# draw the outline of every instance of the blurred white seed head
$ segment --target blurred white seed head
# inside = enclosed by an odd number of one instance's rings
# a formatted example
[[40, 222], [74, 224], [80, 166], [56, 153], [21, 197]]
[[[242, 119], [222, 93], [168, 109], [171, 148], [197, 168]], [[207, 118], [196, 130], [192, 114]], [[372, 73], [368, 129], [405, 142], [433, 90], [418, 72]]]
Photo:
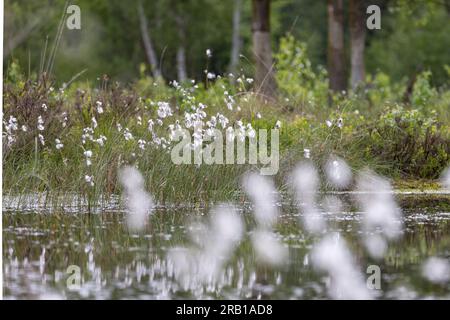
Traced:
[[124, 189], [124, 193], [126, 197], [126, 204], [128, 212], [127, 221], [128, 226], [132, 231], [141, 231], [145, 226], [147, 219], [153, 208], [153, 202], [151, 196], [144, 190], [144, 180], [138, 169], [128, 166], [121, 169], [119, 173], [119, 179]]
[[270, 178], [254, 173], [247, 173], [243, 179], [243, 188], [250, 198], [254, 205], [254, 215], [259, 226], [266, 227], [271, 227], [275, 222], [278, 216], [278, 207], [277, 209], [278, 194], [273, 182]]
[[211, 226], [214, 233], [216, 237], [218, 237], [220, 242], [233, 244], [237, 242], [241, 239], [243, 232], [244, 228], [243, 223], [241, 218], [238, 214], [233, 206], [225, 204], [215, 207], [212, 212], [211, 221]]
[[351, 183], [352, 175], [351, 169], [344, 160], [338, 157], [333, 156], [329, 158], [325, 165], [325, 170], [326, 176], [329, 182], [335, 187], [339, 189], [344, 189], [348, 187]]
[[439, 284], [444, 284], [450, 280], [450, 263], [448, 259], [434, 257], [430, 257], [424, 262], [422, 266], [422, 273], [425, 278], [431, 282]]
[[371, 257], [375, 259], [382, 259], [388, 247], [387, 242], [384, 237], [378, 234], [371, 234], [373, 235], [369, 235], [365, 236], [364, 240], [364, 244], [367, 250]]
[[363, 212], [363, 226], [366, 231], [372, 231], [378, 228], [381, 228], [383, 234], [389, 239], [394, 239], [401, 235], [402, 228], [401, 211], [394, 198], [392, 188], [389, 182], [383, 178], [367, 171], [358, 175], [357, 182], [357, 190], [358, 192], [357, 199]]
[[194, 245], [190, 248], [175, 248], [170, 250], [168, 255], [169, 261], [173, 262], [175, 275], [178, 281], [183, 283], [188, 286], [195, 286], [196, 284], [215, 283], [219, 278], [227, 261], [231, 256], [236, 246], [242, 238], [244, 227], [243, 221], [233, 206], [226, 204], [221, 204], [214, 208], [211, 213], [210, 223], [207, 225], [198, 222], [193, 224], [189, 227], [190, 235]]
[[307, 198], [310, 200], [314, 198], [318, 188], [319, 180], [318, 174], [316, 169], [311, 162], [306, 162], [306, 161], [298, 164], [296, 168], [294, 169], [292, 179], [293, 177], [293, 182], [297, 197], [304, 199]]
[[294, 170], [290, 178], [295, 192], [297, 203], [298, 201], [302, 214], [301, 216], [303, 224], [307, 231], [314, 233], [320, 233], [326, 227], [326, 223], [320, 211], [317, 207], [316, 200], [316, 195], [319, 183], [319, 177], [316, 168], [309, 162], [301, 162]]
[[99, 114], [102, 114], [104, 111], [102, 106], [102, 102], [100, 101], [96, 101], [97, 111]]
[[64, 145], [63, 144], [60, 139], [55, 139], [56, 149], [58, 150], [62, 149]]
[[318, 270], [327, 273], [330, 277], [330, 283], [328, 289], [328, 293], [332, 299], [370, 299], [371, 297], [361, 273], [360, 273], [350, 252], [343, 240], [332, 235], [328, 235], [317, 244], [314, 247], [311, 254], [311, 259], [314, 267]]
[[125, 189], [126, 192], [130, 192], [138, 190], [142, 190], [144, 187], [144, 180], [142, 176], [139, 171], [135, 168], [130, 166], [125, 166], [127, 167], [122, 168], [119, 174], [119, 177], [120, 181]]
[[272, 232], [264, 230], [257, 230], [252, 234], [251, 238], [256, 255], [259, 260], [264, 263], [273, 266], [280, 266], [287, 263], [288, 255], [288, 249], [281, 243], [277, 240]]
[[369, 202], [375, 198], [377, 200], [380, 198], [391, 198], [392, 194], [392, 188], [388, 180], [376, 174], [369, 170], [364, 170], [357, 175], [356, 187], [357, 191], [361, 194], [358, 198], [358, 201]]
[[441, 176], [441, 185], [442, 185], [444, 189], [449, 189], [450, 191], [450, 167], [446, 168], [448, 169], [445, 169]]
[[401, 234], [402, 224], [400, 220], [400, 216], [399, 209], [394, 201], [381, 202], [381, 198], [379, 202], [374, 201], [366, 205], [364, 210], [364, 214], [363, 227], [367, 230], [375, 230], [376, 228], [380, 228], [385, 236], [389, 239], [395, 239]]
[[85, 181], [89, 186], [93, 187], [94, 185], [94, 176], [86, 175], [85, 176]]
[[167, 256], [168, 260], [173, 266], [175, 276], [179, 282], [183, 283], [184, 287], [188, 290], [191, 281], [191, 277], [194, 277], [198, 275], [198, 271], [196, 257], [195, 253], [192, 249], [181, 247], [172, 247], [168, 252]]
[[310, 149], [305, 148], [303, 151], [304, 151], [304, 156], [306, 159], [310, 159], [311, 155]]
[[94, 129], [97, 128], [98, 124], [95, 118], [96, 117], [92, 117], [91, 122], [92, 122], [92, 126]]

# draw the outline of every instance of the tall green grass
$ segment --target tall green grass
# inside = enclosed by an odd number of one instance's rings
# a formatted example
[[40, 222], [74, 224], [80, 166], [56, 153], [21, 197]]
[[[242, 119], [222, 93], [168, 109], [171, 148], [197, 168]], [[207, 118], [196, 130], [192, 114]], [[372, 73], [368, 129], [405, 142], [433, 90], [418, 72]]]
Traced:
[[[69, 87], [57, 88], [55, 80], [44, 74], [37, 79], [26, 79], [15, 65], [5, 74], [3, 144], [3, 195], [23, 196], [39, 193], [49, 207], [58, 208], [74, 202], [93, 210], [108, 202], [108, 198], [121, 194], [121, 189], [117, 182], [117, 172], [122, 165], [135, 165], [144, 176], [147, 189], [159, 203], [197, 203], [239, 198], [241, 175], [248, 170], [259, 170], [259, 165], [175, 165], [171, 160], [169, 150], [151, 145], [142, 150], [138, 147], [137, 139], [152, 140], [152, 134], [147, 128], [147, 119], [157, 119], [155, 102], [168, 101], [173, 108], [173, 116], [155, 129], [156, 134], [167, 137], [169, 123], [184, 122], [184, 113], [200, 103], [207, 105], [207, 119], [219, 112], [226, 115], [232, 128], [240, 120], [256, 129], [272, 129], [277, 122], [281, 121], [279, 172], [274, 178], [279, 188], [284, 191], [290, 172], [299, 161], [305, 160], [304, 149], [309, 149], [312, 161], [319, 167], [332, 155], [339, 156], [346, 160], [355, 171], [367, 167], [393, 179], [424, 180], [437, 179], [444, 168], [449, 165], [450, 139], [450, 91], [448, 87], [433, 88], [428, 80], [430, 75], [426, 72], [420, 75], [408, 103], [402, 99], [403, 84], [391, 84], [387, 76], [380, 74], [368, 77], [368, 86], [353, 92], [332, 95], [332, 106], [327, 104], [329, 93], [326, 89], [326, 72], [313, 70], [303, 56], [292, 57], [288, 54], [278, 56], [279, 72], [280, 93], [277, 101], [266, 101], [251, 90], [251, 82], [243, 75], [240, 80], [223, 78], [205, 84], [173, 86], [144, 77], [126, 86], [103, 79], [97, 86], [84, 82], [72, 82]], [[89, 141], [84, 146], [81, 142], [83, 128], [91, 126], [91, 117], [96, 117], [95, 139], [102, 135], [107, 138], [103, 147]], [[28, 126], [27, 132], [14, 131], [15, 143], [8, 145], [6, 129], [10, 116], [17, 118], [18, 124]], [[310, 66], [299, 75], [291, 66], [292, 61]], [[93, 151], [92, 166], [87, 166], [83, 153], [86, 149]], [[45, 132], [35, 128], [40, 114], [45, 120]], [[127, 141], [122, 133], [127, 127], [135, 138]], [[106, 112], [99, 114], [96, 110], [97, 100], [102, 102]], [[227, 110], [227, 97], [233, 97], [234, 111]], [[86, 183], [85, 175], [94, 176], [94, 187]], [[60, 139], [65, 146], [58, 151], [55, 147], [55, 139]], [[41, 144], [38, 137], [41, 132], [45, 137], [45, 145]], [[117, 127], [118, 122], [123, 129], [120, 133]], [[288, 42], [288, 49], [296, 44]], [[46, 112], [41, 108], [44, 103], [47, 107]]]

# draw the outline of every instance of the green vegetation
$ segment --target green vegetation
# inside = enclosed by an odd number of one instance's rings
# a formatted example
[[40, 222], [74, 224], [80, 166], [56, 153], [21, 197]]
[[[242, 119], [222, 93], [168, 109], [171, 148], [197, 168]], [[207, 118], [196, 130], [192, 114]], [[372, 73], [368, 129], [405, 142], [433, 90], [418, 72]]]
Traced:
[[[382, 12], [382, 30], [368, 31], [366, 41], [367, 49], [366, 65], [368, 74], [374, 74], [379, 71], [388, 74], [395, 83], [413, 76], [418, 69], [431, 70], [433, 75], [432, 82], [436, 85], [448, 84], [448, 74], [445, 70], [445, 65], [450, 66], [448, 51], [450, 44], [450, 25], [448, 1], [410, 0], [373, 0], [366, 3], [380, 5]], [[137, 17], [137, 0], [126, 1], [116, 0], [74, 0], [69, 3], [79, 5], [81, 12], [81, 30], [64, 30], [54, 67], [58, 83], [68, 82], [74, 75], [86, 69], [81, 79], [92, 80], [104, 74], [126, 83], [140, 76], [140, 64], [146, 61], [145, 53], [142, 48], [139, 21]], [[228, 71], [232, 36], [232, 18], [235, 0], [187, 0], [183, 1], [163, 0], [142, 1], [147, 18], [149, 30], [163, 75], [167, 79], [176, 79], [176, 51], [180, 42], [178, 29], [175, 20], [177, 13], [182, 12], [185, 19], [187, 67], [188, 77], [199, 81], [205, 78], [203, 72], [208, 62], [208, 69], [220, 75]], [[48, 38], [47, 54], [49, 54], [66, 0], [43, 0], [36, 2], [21, 0], [12, 1], [6, 0], [5, 5], [5, 66], [9, 66], [12, 61], [19, 61], [26, 72], [37, 73]], [[271, 15], [271, 35], [274, 51], [279, 50], [280, 38], [289, 31], [295, 38], [307, 44], [310, 59], [314, 69], [327, 65], [327, 1], [307, 0], [296, 1], [288, 0], [272, 0]], [[252, 75], [254, 69], [251, 44], [251, 1], [242, 1], [240, 28], [241, 53], [243, 57], [239, 61], [239, 68]], [[204, 52], [208, 47], [213, 51], [214, 60], [207, 62]], [[348, 29], [344, 37], [348, 43]], [[25, 32], [26, 37], [17, 37]]]
[[[144, 175], [148, 189], [159, 202], [177, 202], [228, 199], [237, 195], [241, 174], [259, 165], [174, 165], [170, 158], [171, 134], [180, 127], [193, 131], [193, 122], [200, 121], [205, 127], [232, 128], [246, 132], [263, 128], [270, 129], [281, 123], [279, 172], [275, 177], [278, 187], [284, 189], [288, 175], [294, 166], [308, 155], [319, 167], [332, 155], [342, 157], [356, 170], [368, 167], [394, 180], [398, 186], [436, 186], [436, 179], [449, 164], [450, 136], [450, 64], [448, 49], [450, 45], [448, 7], [434, 2], [391, 0], [374, 0], [382, 9], [382, 29], [366, 31], [360, 23], [351, 35], [343, 23], [353, 13], [345, 3], [342, 16], [332, 17], [343, 29], [342, 46], [362, 39], [362, 51], [351, 47], [350, 52], [327, 52], [327, 2], [310, 0], [298, 1], [222, 1], [202, 0], [175, 2], [164, 0], [146, 2], [100, 1], [75, 1], [81, 8], [82, 26], [80, 30], [57, 29], [65, 1], [59, 0], [40, 5], [18, 1], [5, 3], [5, 58], [3, 128], [3, 194], [24, 195], [42, 191], [55, 206], [81, 198], [93, 205], [99, 200], [120, 193], [116, 174], [121, 165], [135, 164]], [[259, 49], [272, 45], [274, 54], [263, 57], [270, 62], [273, 57], [274, 68], [269, 71], [252, 56], [251, 40], [263, 39]], [[359, 56], [364, 63], [341, 69], [342, 63]], [[153, 44], [156, 64], [151, 61], [148, 48], [141, 44], [146, 41]], [[256, 18], [264, 21], [260, 30], [251, 29], [251, 21]], [[349, 81], [349, 73], [366, 77], [359, 82]], [[274, 80], [268, 89], [258, 74]], [[327, 55], [336, 57], [334, 67], [327, 64]], [[239, 53], [233, 66], [233, 50]], [[329, 82], [332, 78], [339, 79], [334, 86]], [[55, 40], [49, 36], [61, 30]], [[237, 11], [241, 20], [233, 19]]]
[[[186, 125], [186, 113], [199, 114], [198, 105], [204, 105], [204, 122], [220, 112], [232, 127], [239, 121], [254, 128], [274, 128], [277, 121], [281, 122], [280, 145], [281, 149], [280, 170], [276, 177], [279, 187], [283, 186], [290, 171], [296, 163], [304, 158], [304, 149], [310, 150], [312, 160], [321, 165], [331, 154], [345, 158], [354, 169], [369, 167], [394, 179], [436, 179], [449, 162], [450, 140], [449, 114], [450, 92], [448, 87], [434, 88], [429, 83], [430, 72], [420, 74], [412, 92], [411, 103], [406, 104], [394, 93], [401, 84], [391, 85], [388, 75], [378, 73], [370, 80], [374, 84], [362, 92], [352, 92], [345, 96], [336, 93], [331, 109], [327, 104], [326, 72], [310, 70], [305, 46], [289, 36], [281, 40], [280, 51], [276, 54], [280, 95], [277, 103], [264, 101], [251, 91], [251, 79], [246, 77], [214, 79], [203, 84], [180, 85], [175, 82], [170, 85], [154, 81], [144, 75], [131, 85], [125, 87], [103, 78], [97, 85], [84, 82], [76, 82], [63, 89], [53, 88], [50, 79], [27, 79], [22, 77], [18, 65], [13, 65], [6, 76], [4, 99], [4, 122], [5, 129], [3, 163], [3, 189], [5, 194], [25, 194], [42, 191], [55, 198], [79, 194], [91, 201], [120, 192], [116, 177], [119, 166], [135, 163], [145, 176], [148, 188], [157, 200], [174, 202], [226, 199], [234, 196], [239, 187], [240, 177], [251, 165], [174, 165], [170, 157], [170, 130], [177, 124]], [[173, 114], [169, 116], [159, 114], [161, 102], [168, 102]], [[93, 186], [86, 180], [86, 176], [93, 176]], [[93, 156], [87, 157], [85, 151], [91, 151]], [[11, 126], [11, 116], [17, 120]], [[63, 146], [57, 149], [58, 140]], [[40, 118], [43, 128], [39, 128]], [[150, 118], [153, 126], [149, 128]]]

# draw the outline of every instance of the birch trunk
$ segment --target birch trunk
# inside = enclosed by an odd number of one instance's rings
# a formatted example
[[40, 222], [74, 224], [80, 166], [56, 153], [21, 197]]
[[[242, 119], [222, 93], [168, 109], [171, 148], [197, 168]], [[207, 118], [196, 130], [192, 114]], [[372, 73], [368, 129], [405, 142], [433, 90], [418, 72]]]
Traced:
[[253, 49], [255, 60], [255, 87], [260, 94], [268, 98], [274, 98], [276, 94], [276, 84], [274, 74], [274, 69], [272, 55], [270, 31], [270, 0], [252, 0], [252, 27]]
[[239, 57], [241, 48], [240, 27], [242, 0], [234, 0], [233, 22], [232, 43], [231, 55], [229, 71], [234, 74], [237, 70], [239, 63]]
[[183, 82], [187, 80], [186, 63], [185, 49], [183, 45], [179, 45], [177, 52], [176, 58], [177, 62], [177, 76], [179, 83]]
[[151, 68], [151, 71], [154, 78], [158, 78], [162, 77], [162, 75], [158, 65], [157, 57], [152, 43], [148, 29], [148, 23], [141, 2], [138, 2], [138, 12], [140, 24], [141, 35], [142, 39], [147, 60]]
[[344, 23], [343, 4], [343, 0], [328, 0], [328, 69], [330, 85], [330, 89], [334, 91], [341, 91], [346, 90], [345, 57], [344, 52]]
[[365, 66], [364, 61], [365, 39], [366, 34], [365, 25], [365, 8], [363, 7], [364, 1], [358, 0], [350, 0], [349, 15], [351, 54], [351, 83], [352, 89], [356, 89], [359, 85], [365, 81]]

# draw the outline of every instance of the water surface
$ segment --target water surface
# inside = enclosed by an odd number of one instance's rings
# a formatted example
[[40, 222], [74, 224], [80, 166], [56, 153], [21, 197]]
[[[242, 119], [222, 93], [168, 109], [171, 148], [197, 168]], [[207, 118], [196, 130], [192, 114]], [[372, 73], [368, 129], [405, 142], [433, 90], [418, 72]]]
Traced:
[[[187, 288], [174, 277], [173, 265], [165, 257], [170, 248], [189, 245], [188, 227], [194, 221], [207, 221], [209, 208], [202, 206], [178, 206], [158, 207], [152, 217], [150, 225], [141, 233], [132, 234], [126, 228], [124, 211], [114, 208], [91, 214], [73, 212], [69, 213], [48, 212], [35, 207], [30, 209], [14, 210], [4, 205], [3, 218], [3, 273], [5, 299], [76, 299], [171, 299], [182, 298], [261, 299], [308, 299], [327, 298], [327, 276], [318, 272], [311, 266], [310, 251], [313, 245], [322, 235], [310, 236], [302, 229], [297, 208], [289, 200], [280, 204], [282, 214], [275, 230], [277, 236], [289, 250], [289, 258], [277, 269], [263, 264], [256, 258], [249, 238], [255, 226], [250, 204], [242, 203], [238, 208], [246, 223], [246, 233], [224, 270], [219, 280], [214, 283], [193, 285]], [[403, 234], [399, 240], [389, 243], [389, 248], [383, 259], [377, 261], [370, 258], [364, 248], [361, 240], [364, 235], [360, 225], [361, 213], [350, 205], [351, 195], [338, 194], [344, 205], [339, 212], [323, 211], [328, 224], [324, 234], [334, 233], [345, 239], [351, 250], [360, 271], [367, 277], [366, 271], [369, 265], [379, 265], [381, 272], [381, 289], [374, 292], [376, 297], [392, 299], [450, 298], [450, 284], [432, 284], [422, 277], [421, 265], [427, 257], [436, 256], [450, 260], [450, 196], [444, 194], [432, 196], [410, 194], [396, 195], [403, 212]], [[82, 282], [79, 289], [74, 290], [67, 287], [68, 269], [71, 265], [80, 267]]]

